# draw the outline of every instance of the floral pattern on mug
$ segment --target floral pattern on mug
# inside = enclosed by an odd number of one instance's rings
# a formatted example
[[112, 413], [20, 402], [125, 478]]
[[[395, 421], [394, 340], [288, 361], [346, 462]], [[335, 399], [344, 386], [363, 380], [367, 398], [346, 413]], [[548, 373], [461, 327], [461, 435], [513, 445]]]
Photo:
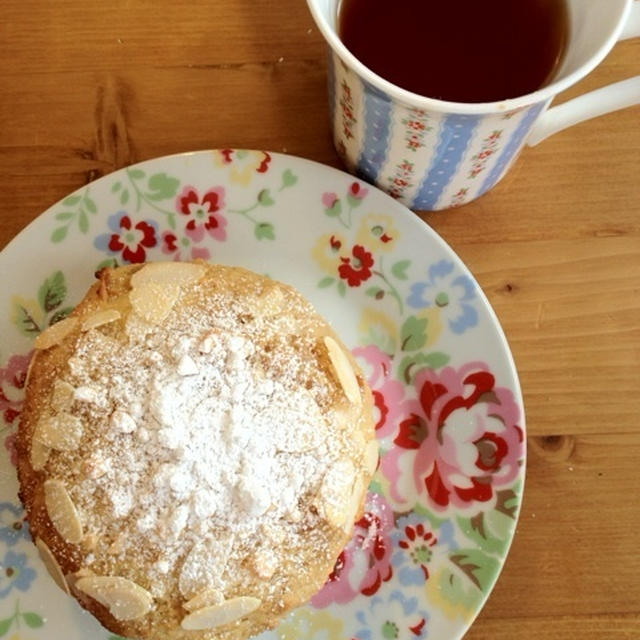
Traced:
[[494, 130], [491, 134], [484, 139], [480, 151], [471, 157], [471, 168], [468, 175], [469, 178], [474, 178], [484, 171], [489, 158], [497, 152], [500, 138], [502, 134], [502, 130]]
[[430, 116], [425, 110], [412, 108], [406, 117], [402, 119], [401, 123], [405, 126], [404, 139], [408, 150], [415, 152], [424, 146], [424, 139], [426, 135], [433, 127], [429, 125]]
[[386, 189], [390, 196], [396, 199], [401, 199], [407, 190], [415, 186], [413, 179], [415, 171], [415, 162], [403, 158], [395, 167], [394, 174], [387, 177], [386, 182]]

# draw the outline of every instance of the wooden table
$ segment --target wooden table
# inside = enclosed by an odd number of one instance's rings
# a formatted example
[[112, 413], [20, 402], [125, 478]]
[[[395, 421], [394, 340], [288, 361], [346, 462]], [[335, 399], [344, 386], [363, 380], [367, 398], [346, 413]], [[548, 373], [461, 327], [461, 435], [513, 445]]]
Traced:
[[[467, 637], [471, 640], [640, 638], [640, 278], [640, 109], [636, 107], [577, 126], [524, 153], [514, 170], [493, 192], [460, 210], [421, 216], [452, 246], [479, 280], [503, 324], [520, 372], [528, 420], [529, 463], [525, 499], [517, 534], [505, 569], [489, 601]], [[328, 133], [324, 46], [302, 0], [235, 0], [181, 3], [152, 0], [102, 2], [11, 0], [2, 3], [0, 30], [0, 247], [56, 200], [89, 181], [135, 161], [186, 150], [234, 146], [283, 151], [340, 167]], [[600, 67], [566, 96], [640, 73], [640, 40], [620, 43]]]

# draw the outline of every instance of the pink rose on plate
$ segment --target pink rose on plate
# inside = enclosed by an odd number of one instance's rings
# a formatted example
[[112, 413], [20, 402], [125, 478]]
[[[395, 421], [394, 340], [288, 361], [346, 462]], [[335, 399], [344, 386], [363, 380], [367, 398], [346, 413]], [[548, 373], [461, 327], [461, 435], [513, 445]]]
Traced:
[[370, 596], [376, 593], [383, 582], [390, 580], [393, 573], [391, 563], [393, 544], [391, 533], [394, 529], [394, 518], [392, 509], [383, 497], [377, 494], [368, 493], [364, 516], [355, 523], [354, 536], [337, 560], [333, 570], [324, 586], [310, 601], [313, 606], [323, 608], [334, 602], [342, 604], [349, 602], [360, 594]]
[[520, 410], [510, 389], [495, 386], [495, 378], [484, 363], [469, 363], [458, 369], [447, 367], [439, 371], [425, 370], [417, 374], [415, 382], [418, 398], [405, 404], [407, 418], [401, 422], [398, 434], [394, 440], [396, 446], [381, 460], [382, 473], [391, 481], [391, 496], [398, 504], [412, 507], [417, 501], [434, 510], [445, 511], [451, 506], [462, 508], [479, 503], [488, 503], [494, 499], [496, 490], [510, 485], [517, 476], [524, 453], [523, 431], [519, 425]]
[[393, 377], [391, 360], [389, 356], [374, 345], [356, 348], [352, 352], [363, 369], [373, 394], [376, 416], [376, 438], [381, 439], [396, 434], [402, 415], [402, 402], [404, 398], [405, 390], [404, 385]]

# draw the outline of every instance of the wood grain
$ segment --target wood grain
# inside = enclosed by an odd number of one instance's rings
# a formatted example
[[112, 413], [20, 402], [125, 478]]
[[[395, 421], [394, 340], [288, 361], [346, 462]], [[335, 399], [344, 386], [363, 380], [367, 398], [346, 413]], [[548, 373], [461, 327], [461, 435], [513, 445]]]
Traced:
[[[524, 393], [529, 437], [528, 475], [523, 510], [510, 556], [493, 593], [468, 635], [469, 640], [543, 639], [640, 639], [640, 512], [636, 498], [640, 490], [640, 165], [640, 109], [635, 107], [576, 126], [524, 152], [512, 172], [490, 194], [459, 210], [421, 215], [452, 246], [478, 279], [500, 319], [514, 353]], [[49, 205], [85, 183], [135, 161], [186, 150], [232, 146], [283, 151], [340, 167], [328, 130], [324, 45], [303, 2], [254, 0], [178, 3], [148, 0], [100, 2], [3, 2], [0, 34], [0, 248]], [[640, 72], [640, 40], [619, 43], [598, 69], [559, 99], [564, 99]]]

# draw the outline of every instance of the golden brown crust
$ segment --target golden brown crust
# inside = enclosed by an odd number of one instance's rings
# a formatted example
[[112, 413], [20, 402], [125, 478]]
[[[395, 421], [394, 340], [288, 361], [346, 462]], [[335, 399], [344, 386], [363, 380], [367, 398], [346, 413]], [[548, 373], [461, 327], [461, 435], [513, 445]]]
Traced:
[[[200, 275], [181, 273], [175, 283], [171, 273], [159, 273], [160, 288], [152, 288], [158, 299], [130, 297], [132, 276], [145, 267], [140, 265], [100, 270], [98, 279], [72, 314], [78, 321], [59, 344], [35, 351], [17, 442], [20, 497], [27, 511], [32, 537], [41, 539], [53, 553], [76, 599], [109, 629], [122, 636], [154, 639], [239, 640], [276, 626], [282, 614], [308, 600], [322, 584], [352, 532], [353, 519], [361, 516], [371, 467], [366, 445], [374, 438], [371, 394], [357, 365], [334, 331], [293, 288], [239, 268], [199, 263]], [[110, 445], [104, 439], [105, 424], [112, 424], [118, 411], [100, 375], [86, 365], [84, 373], [99, 391], [102, 404], [87, 408], [87, 402], [59, 400], [56, 406], [55, 382], [65, 380], [78, 392], [80, 376], [73, 372], [73, 361], [89, 362], [101, 348], [115, 353], [143, 345], [147, 335], [157, 338], [155, 350], [163, 350], [167, 337], [191, 331], [190, 314], [198, 316], [193, 325], [202, 349], [207, 350], [205, 326], [209, 326], [214, 342], [231, 332], [252, 343], [251, 365], [258, 374], [312, 398], [324, 426], [333, 434], [326, 458], [326, 466], [312, 494], [299, 495], [299, 515], [275, 523], [288, 533], [286, 540], [256, 538], [255, 549], [234, 540], [231, 561], [235, 578], [227, 578], [224, 600], [246, 596], [259, 598], [262, 604], [248, 615], [213, 630], [185, 631], [179, 626], [188, 612], [182, 605], [195, 594], [180, 588], [181, 571], [196, 543], [191, 531], [163, 574], [153, 569], [161, 559], [157, 548], [142, 537], [134, 541], [136, 519], [127, 515], [113, 519], [102, 486], [91, 478], [104, 472], [91, 454]], [[93, 574], [119, 576], [133, 583], [131, 598], [152, 594], [151, 611], [134, 620], [119, 620], [110, 609], [76, 587], [77, 578]], [[42, 469], [35, 470], [31, 459], [36, 428], [42, 417], [57, 420], [62, 414], [79, 417], [84, 425], [78, 450], [63, 451], [51, 449]], [[44, 483], [48, 479], [59, 481], [77, 507], [84, 534], [78, 545], [67, 542], [56, 529], [44, 503]], [[106, 310], [115, 310], [105, 323], [82, 331], [89, 317]], [[344, 353], [344, 359], [328, 352], [326, 336]], [[149, 270], [137, 276], [138, 288], [149, 287]], [[350, 372], [336, 371], [336, 367], [352, 367], [357, 385], [354, 390]], [[123, 422], [123, 442], [132, 443]], [[140, 375], [147, 375], [149, 365], [140, 363]], [[194, 365], [190, 357], [185, 366]]]

